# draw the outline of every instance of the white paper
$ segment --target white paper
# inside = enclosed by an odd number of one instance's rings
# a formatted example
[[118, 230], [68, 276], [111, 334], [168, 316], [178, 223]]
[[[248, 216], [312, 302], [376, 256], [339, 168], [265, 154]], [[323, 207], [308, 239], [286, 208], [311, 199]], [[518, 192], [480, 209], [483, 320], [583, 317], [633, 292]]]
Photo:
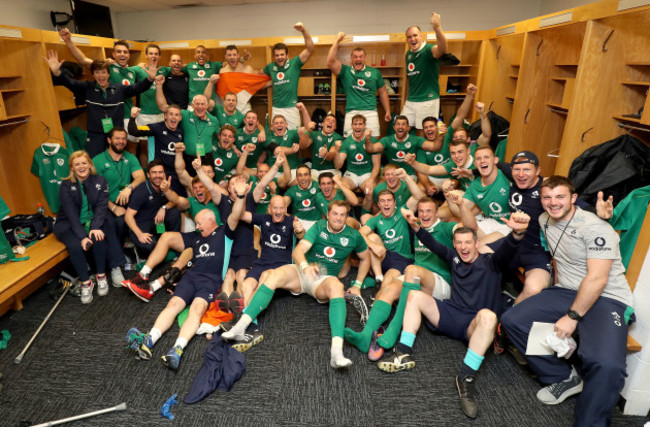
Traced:
[[546, 338], [554, 333], [554, 323], [533, 322], [528, 338], [526, 351], [526, 355], [533, 356], [551, 355], [555, 353], [546, 343]]

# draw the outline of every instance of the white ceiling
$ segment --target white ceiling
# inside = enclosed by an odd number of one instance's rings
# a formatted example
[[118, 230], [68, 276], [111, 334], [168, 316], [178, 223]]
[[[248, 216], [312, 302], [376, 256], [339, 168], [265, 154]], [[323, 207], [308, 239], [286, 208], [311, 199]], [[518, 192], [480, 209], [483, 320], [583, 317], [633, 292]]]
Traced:
[[232, 5], [266, 3], [302, 2], [306, 0], [85, 0], [93, 3], [109, 7], [112, 12], [125, 12], [140, 11], [163, 10], [179, 8]]

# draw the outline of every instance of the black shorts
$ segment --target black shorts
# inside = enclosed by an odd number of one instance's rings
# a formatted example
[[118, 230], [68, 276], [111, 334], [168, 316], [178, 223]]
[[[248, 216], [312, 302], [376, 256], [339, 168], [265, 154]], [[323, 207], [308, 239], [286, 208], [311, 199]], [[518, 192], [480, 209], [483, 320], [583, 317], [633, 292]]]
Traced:
[[195, 298], [203, 298], [209, 305], [213, 300], [215, 295], [220, 291], [222, 282], [220, 278], [216, 280], [216, 276], [212, 274], [201, 273], [188, 270], [183, 276], [175, 288], [174, 295], [182, 299], [188, 307]]
[[255, 261], [245, 277], [246, 278], [253, 278], [259, 282], [259, 280], [263, 272], [277, 268], [291, 263], [289, 262], [279, 262], [271, 263], [263, 261], [259, 259]]
[[382, 271], [384, 273], [391, 269], [399, 270], [400, 274], [404, 274], [406, 267], [413, 264], [414, 260], [403, 256], [396, 252], [391, 251], [387, 250], [386, 255], [381, 265]]
[[236, 272], [242, 269], [250, 269], [254, 262], [258, 260], [257, 253], [256, 251], [246, 254], [236, 254], [238, 255], [231, 254], [231, 255], [228, 267], [229, 269], [233, 269]]
[[468, 343], [467, 330], [472, 321], [476, 316], [478, 311], [458, 307], [454, 305], [448, 300], [439, 300], [434, 298], [440, 314], [438, 327], [433, 326], [427, 319], [426, 325], [431, 329], [442, 333], [454, 339]]

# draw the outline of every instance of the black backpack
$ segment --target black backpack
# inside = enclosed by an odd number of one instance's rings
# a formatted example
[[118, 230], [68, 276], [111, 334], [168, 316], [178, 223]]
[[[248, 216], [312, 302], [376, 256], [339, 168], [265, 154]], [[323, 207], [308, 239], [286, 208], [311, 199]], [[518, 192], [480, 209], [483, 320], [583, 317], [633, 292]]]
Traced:
[[28, 215], [15, 215], [2, 220], [1, 224], [7, 239], [12, 246], [19, 245], [26, 245], [37, 240], [41, 240], [53, 231], [54, 219], [50, 217], [37, 213]]

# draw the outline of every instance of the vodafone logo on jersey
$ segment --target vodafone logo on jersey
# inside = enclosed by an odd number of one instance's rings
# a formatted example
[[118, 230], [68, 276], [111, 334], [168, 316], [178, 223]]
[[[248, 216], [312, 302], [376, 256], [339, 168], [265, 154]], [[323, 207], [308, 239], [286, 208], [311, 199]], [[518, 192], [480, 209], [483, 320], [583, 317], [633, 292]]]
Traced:
[[303, 200], [302, 203], [303, 207], [310, 207], [311, 205], [311, 200], [307, 199]]
[[266, 192], [262, 194], [261, 199], [261, 200], [265, 200], [267, 198], [267, 194]]
[[200, 77], [204, 77], [206, 73], [205, 70], [199, 70], [197, 73], [198, 76]]
[[277, 244], [280, 242], [281, 238], [281, 236], [277, 234], [271, 234], [270, 239], [268, 239], [272, 242], [270, 243]]
[[199, 247], [199, 253], [203, 255], [204, 255], [208, 252], [210, 248], [208, 244], [206, 242]]
[[336, 251], [333, 247], [329, 246], [328, 246], [324, 248], [323, 254], [328, 257], [334, 257], [336, 253]]
[[222, 166], [223, 162], [224, 161], [220, 158], [216, 158], [214, 162], [216, 167], [217, 165], [218, 167]]
[[355, 160], [359, 162], [364, 160], [364, 158], [363, 154], [359, 153], [358, 152], [355, 156]]
[[365, 80], [361, 79], [358, 79], [357, 82], [358, 85], [362, 87], [365, 86], [366, 83]]
[[409, 63], [407, 67], [409, 71], [413, 71], [415, 68], [415, 67], [414, 63]]
[[283, 80], [285, 78], [285, 74], [282, 72], [278, 72], [277, 75], [277, 79], [279, 80]]
[[175, 142], [170, 142], [168, 145], [168, 150], [173, 152], [174, 150], [175, 152]]
[[396, 157], [400, 159], [404, 158], [405, 154], [405, 152], [400, 150], [396, 153]]
[[130, 85], [130, 84], [129, 80], [125, 79], [123, 79], [122, 82], [122, 84], [126, 86]]
[[396, 233], [394, 229], [390, 229], [385, 232], [385, 236], [390, 239], [391, 239], [396, 236], [395, 235]]

